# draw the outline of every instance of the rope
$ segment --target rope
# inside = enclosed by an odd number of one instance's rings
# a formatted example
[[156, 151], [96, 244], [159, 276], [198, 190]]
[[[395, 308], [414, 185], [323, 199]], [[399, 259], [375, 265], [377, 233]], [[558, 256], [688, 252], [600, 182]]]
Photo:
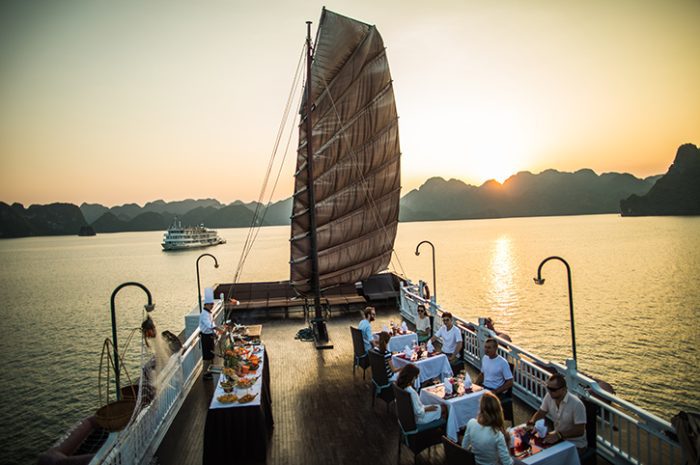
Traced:
[[[285, 107], [268, 165], [251, 223], [241, 253], [234, 276], [234, 284], [238, 282], [247, 258], [253, 246], [272, 200], [275, 191], [286, 159], [293, 130], [290, 133], [277, 174], [266, 204], [262, 208], [264, 195], [267, 188], [270, 176], [285, 128], [299, 83], [304, 55], [304, 45], [302, 48], [290, 91]], [[228, 298], [232, 297], [233, 285], [228, 290]]]

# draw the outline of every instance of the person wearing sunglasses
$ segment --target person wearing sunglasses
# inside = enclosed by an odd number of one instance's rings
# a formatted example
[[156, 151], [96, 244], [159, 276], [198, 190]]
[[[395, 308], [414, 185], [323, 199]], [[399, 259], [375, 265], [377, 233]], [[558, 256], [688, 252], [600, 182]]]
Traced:
[[442, 352], [447, 356], [453, 372], [458, 372], [462, 367], [462, 363], [459, 358], [461, 353], [463, 344], [461, 331], [453, 323], [453, 315], [449, 312], [444, 312], [442, 315], [443, 326], [439, 329], [431, 339], [432, 342], [437, 341], [439, 337], [442, 341]]
[[535, 422], [549, 414], [554, 420], [554, 430], [547, 434], [543, 441], [549, 444], [553, 444], [563, 440], [567, 440], [575, 444], [580, 456], [587, 448], [586, 431], [586, 413], [584, 404], [578, 397], [568, 392], [565, 377], [558, 373], [554, 373], [546, 382], [547, 392], [538, 410], [527, 422], [528, 427], [533, 426]]
[[417, 310], [417, 318], [415, 323], [417, 336], [419, 343], [426, 342], [430, 338], [431, 334], [431, 326], [430, 319], [427, 313], [426, 309], [424, 305], [418, 305]]

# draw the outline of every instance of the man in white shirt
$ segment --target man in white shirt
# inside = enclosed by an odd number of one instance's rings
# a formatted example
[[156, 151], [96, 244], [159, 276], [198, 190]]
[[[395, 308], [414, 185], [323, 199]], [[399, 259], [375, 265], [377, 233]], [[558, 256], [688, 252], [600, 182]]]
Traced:
[[462, 351], [463, 344], [461, 331], [453, 323], [453, 315], [449, 312], [444, 312], [442, 315], [442, 320], [444, 324], [435, 334], [430, 341], [435, 342], [439, 337], [442, 341], [442, 352], [447, 356], [451, 366], [453, 366], [453, 371], [458, 371], [461, 366], [460, 356]]
[[203, 309], [200, 315], [199, 321], [200, 339], [202, 347], [203, 365], [204, 379], [212, 379], [212, 375], [209, 371], [214, 356], [215, 340], [216, 335], [219, 331], [213, 319], [211, 312], [213, 308], [214, 301], [213, 294], [213, 289], [206, 287]]
[[485, 343], [485, 355], [482, 360], [481, 372], [476, 378], [475, 383], [488, 389], [500, 397], [509, 392], [513, 385], [513, 376], [508, 363], [503, 357], [497, 354], [497, 344], [496, 340], [492, 338], [488, 338]]
[[375, 320], [376, 316], [376, 311], [374, 307], [369, 306], [364, 309], [363, 313], [364, 317], [362, 321], [358, 324], [358, 328], [362, 334], [365, 350], [368, 351], [373, 347], [374, 343], [373, 335], [371, 327], [371, 322]]
[[554, 373], [549, 379], [546, 384], [548, 392], [545, 396], [539, 409], [526, 424], [531, 427], [538, 420], [549, 414], [554, 419], [554, 430], [548, 433], [543, 441], [549, 444], [553, 444], [563, 440], [567, 440], [575, 444], [580, 456], [587, 448], [586, 431], [587, 420], [585, 407], [582, 401], [575, 395], [568, 393], [565, 377], [558, 373]]

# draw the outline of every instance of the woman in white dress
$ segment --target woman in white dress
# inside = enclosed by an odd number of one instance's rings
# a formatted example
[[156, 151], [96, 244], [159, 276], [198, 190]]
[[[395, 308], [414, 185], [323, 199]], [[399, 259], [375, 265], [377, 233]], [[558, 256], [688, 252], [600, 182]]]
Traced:
[[446, 409], [445, 405], [428, 405], [426, 406], [422, 403], [418, 394], [413, 387], [416, 379], [418, 378], [420, 371], [414, 364], [409, 364], [401, 369], [396, 382], [397, 386], [403, 389], [410, 394], [414, 411], [416, 424], [421, 425], [437, 421], [446, 418]]

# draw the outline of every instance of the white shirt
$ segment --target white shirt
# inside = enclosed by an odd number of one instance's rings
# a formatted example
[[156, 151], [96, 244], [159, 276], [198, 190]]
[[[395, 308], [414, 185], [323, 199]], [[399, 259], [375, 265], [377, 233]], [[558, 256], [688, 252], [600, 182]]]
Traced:
[[[553, 416], [554, 420], [554, 430], [569, 430], [573, 425], [587, 424], [585, 407], [582, 401], [577, 397], [567, 392], [558, 407], [555, 402], [547, 392], [539, 409]], [[587, 447], [587, 441], [585, 431], [583, 435], [578, 437], [566, 437], [565, 439], [575, 444], [577, 448], [582, 448]]]
[[443, 326], [436, 332], [435, 336], [442, 338], [443, 344], [442, 348], [442, 352], [449, 354], [454, 354], [457, 348], [457, 344], [462, 342], [462, 337], [461, 332], [454, 324], [451, 330], [447, 330], [447, 326]]
[[508, 380], [514, 379], [507, 361], [501, 356], [499, 355], [492, 359], [487, 356], [482, 359], [482, 365], [481, 370], [484, 376], [483, 386], [491, 390], [499, 388]]
[[423, 318], [418, 317], [415, 324], [416, 326], [417, 331], [430, 331], [430, 320], [427, 316]]
[[424, 406], [420, 399], [418, 394], [412, 386], [408, 386], [405, 390], [410, 394], [414, 412], [415, 416], [415, 420], [417, 424], [422, 424], [429, 423], [436, 420], [440, 419], [441, 415], [441, 411], [440, 407], [435, 410], [430, 411], [426, 411]]
[[475, 456], [475, 460], [478, 465], [512, 465], [513, 461], [507, 448], [504, 435], [499, 431], [494, 431], [493, 427], [480, 425], [476, 419], [471, 419], [468, 423], [462, 443], [462, 447], [466, 449], [470, 449]]
[[206, 334], [213, 334], [216, 326], [213, 320], [212, 313], [206, 310], [207, 309], [202, 309], [199, 320], [199, 328], [201, 333]]

